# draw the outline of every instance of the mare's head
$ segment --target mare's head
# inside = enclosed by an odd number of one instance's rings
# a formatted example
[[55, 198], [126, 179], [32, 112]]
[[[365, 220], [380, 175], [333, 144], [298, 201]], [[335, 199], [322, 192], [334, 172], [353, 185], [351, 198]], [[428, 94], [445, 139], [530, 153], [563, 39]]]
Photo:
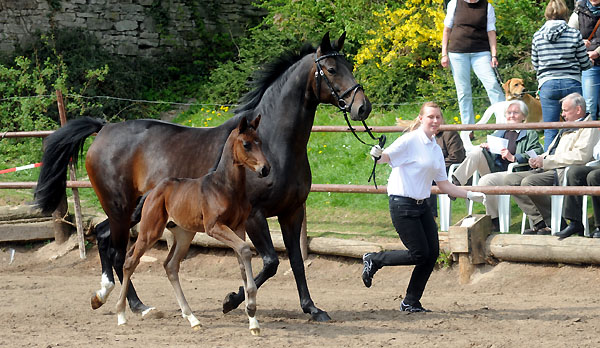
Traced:
[[257, 130], [261, 117], [260, 113], [252, 122], [248, 123], [246, 117], [241, 117], [237, 128], [232, 131], [230, 141], [233, 141], [232, 148], [234, 163], [238, 165], [242, 165], [251, 170], [257, 173], [259, 177], [264, 177], [268, 175], [270, 171], [270, 165], [262, 151], [262, 143], [258, 135]]
[[355, 121], [361, 121], [366, 119], [369, 115], [371, 111], [371, 103], [365, 95], [363, 89], [356, 81], [352, 73], [351, 67], [340, 52], [343, 47], [346, 33], [344, 32], [339, 39], [332, 43], [329, 37], [329, 33], [325, 34], [319, 46], [316, 51], [314, 80], [311, 82], [315, 91], [317, 98], [320, 102], [326, 102], [335, 105], [339, 108], [350, 113], [350, 118]]

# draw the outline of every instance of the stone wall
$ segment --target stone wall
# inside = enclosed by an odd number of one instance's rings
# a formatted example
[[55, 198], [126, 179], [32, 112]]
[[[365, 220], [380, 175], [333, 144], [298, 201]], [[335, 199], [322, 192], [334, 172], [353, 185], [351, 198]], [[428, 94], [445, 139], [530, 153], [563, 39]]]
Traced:
[[15, 47], [26, 45], [37, 31], [45, 33], [52, 29], [73, 28], [85, 30], [96, 36], [106, 49], [113, 53], [130, 56], [154, 56], [160, 53], [163, 49], [170, 50], [176, 47], [197, 47], [202, 44], [201, 36], [219, 33], [227, 33], [235, 37], [242, 35], [248, 26], [258, 23], [265, 12], [252, 6], [253, 0], [26, 0], [0, 0], [0, 52], [12, 52]]

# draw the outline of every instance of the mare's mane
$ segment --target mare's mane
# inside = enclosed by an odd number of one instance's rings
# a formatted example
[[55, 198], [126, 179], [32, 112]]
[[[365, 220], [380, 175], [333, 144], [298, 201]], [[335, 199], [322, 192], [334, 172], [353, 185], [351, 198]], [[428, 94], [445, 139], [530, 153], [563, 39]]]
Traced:
[[[263, 68], [258, 70], [253, 74], [249, 84], [253, 89], [240, 98], [239, 106], [234, 111], [234, 115], [232, 118], [237, 123], [240, 117], [246, 117], [249, 123], [253, 118], [252, 112], [259, 104], [262, 99], [265, 92], [280, 77], [287, 72], [289, 68], [299, 61], [308, 54], [316, 52], [316, 48], [309, 44], [305, 44], [299, 51], [287, 51], [269, 63], [265, 64]], [[213, 166], [208, 172], [211, 173], [215, 171], [221, 159], [224, 144], [220, 147], [219, 154]]]
[[235, 115], [254, 110], [260, 102], [266, 90], [284, 73], [293, 65], [307, 55], [316, 52], [316, 48], [306, 43], [299, 52], [293, 51], [284, 52], [281, 56], [266, 64], [263, 68], [256, 71], [253, 75], [250, 83], [250, 86], [254, 88], [240, 99], [240, 106], [234, 111]]

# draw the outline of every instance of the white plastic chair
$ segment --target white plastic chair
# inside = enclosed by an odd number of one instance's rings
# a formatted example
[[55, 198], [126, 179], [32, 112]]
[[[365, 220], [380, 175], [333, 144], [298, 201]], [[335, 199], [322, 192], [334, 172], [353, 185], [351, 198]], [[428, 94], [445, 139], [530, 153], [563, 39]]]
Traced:
[[[451, 201], [447, 194], [439, 194], [438, 197], [439, 214], [438, 212], [440, 227], [440, 231], [448, 231], [451, 220]], [[449, 168], [448, 177], [450, 181], [453, 174], [457, 167], [458, 168], [459, 164], [452, 164]], [[479, 177], [478, 170], [473, 174], [472, 181], [472, 185], [474, 186], [478, 183]], [[472, 214], [473, 208], [473, 201], [469, 201], [468, 208], [468, 215]]]
[[[499, 228], [501, 233], [508, 233], [510, 225], [510, 195], [499, 195], [498, 202], [499, 224]], [[509, 163], [506, 173], [511, 173], [515, 171], [515, 168], [526, 166], [529, 165], [526, 163]], [[522, 232], [524, 229], [525, 221], [526, 217], [525, 213], [523, 213]]]
[[[439, 212], [438, 212], [440, 227], [440, 231], [448, 231], [450, 223], [451, 217], [451, 201], [447, 194], [438, 194], [438, 206]], [[451, 178], [451, 175], [458, 166], [460, 164], [452, 164], [449, 168], [449, 173], [448, 177]]]

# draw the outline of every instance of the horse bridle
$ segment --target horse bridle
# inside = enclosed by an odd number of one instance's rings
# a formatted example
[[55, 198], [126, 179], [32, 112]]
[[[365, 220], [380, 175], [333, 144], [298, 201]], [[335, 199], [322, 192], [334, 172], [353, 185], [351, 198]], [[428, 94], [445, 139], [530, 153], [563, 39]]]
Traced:
[[[356, 94], [359, 89], [363, 90], [362, 86], [358, 83], [346, 90], [341, 95], [337, 93], [331, 82], [325, 74], [321, 66], [320, 61], [327, 58], [338, 56], [342, 56], [344, 55], [338, 52], [334, 52], [315, 58], [316, 69], [315, 73], [316, 91], [317, 99], [320, 103], [321, 78], [324, 79], [329, 89], [332, 96], [336, 99], [338, 103], [337, 107], [343, 112], [345, 120], [350, 130], [357, 140], [363, 144], [371, 147], [375, 145], [367, 143], [358, 136], [355, 129], [350, 124], [347, 114], [351, 109], [355, 99]], [[383, 148], [386, 141], [386, 137], [383, 133], [378, 139], [374, 136], [364, 120], [361, 120], [366, 132], [374, 140], [378, 140], [379, 147]], [[376, 190], [377, 186], [375, 176], [375, 170], [377, 162], [380, 158], [375, 158], [374, 165], [368, 180], [369, 183], [372, 177]], [[352, 98], [350, 104], [346, 104], [344, 98], [352, 92]]]

